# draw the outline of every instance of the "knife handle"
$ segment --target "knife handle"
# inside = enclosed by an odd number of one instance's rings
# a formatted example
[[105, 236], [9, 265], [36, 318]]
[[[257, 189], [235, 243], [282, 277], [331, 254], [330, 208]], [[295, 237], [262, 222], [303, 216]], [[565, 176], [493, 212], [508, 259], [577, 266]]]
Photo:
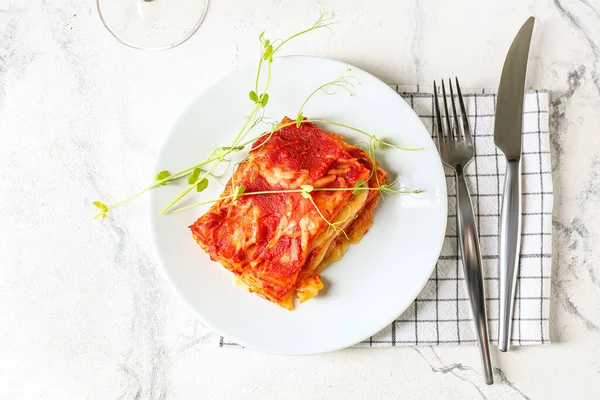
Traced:
[[505, 178], [504, 191], [502, 199], [499, 239], [499, 266], [500, 286], [499, 297], [500, 305], [498, 343], [499, 350], [503, 352], [509, 351], [512, 331], [512, 321], [519, 264], [519, 259], [521, 239], [521, 158], [508, 158]]
[[490, 352], [484, 284], [482, 259], [480, 250], [478, 233], [470, 195], [464, 176], [461, 169], [457, 174], [457, 212], [460, 241], [460, 250], [463, 262], [463, 268], [478, 344], [480, 350], [485, 383], [489, 385], [493, 384], [493, 371]]

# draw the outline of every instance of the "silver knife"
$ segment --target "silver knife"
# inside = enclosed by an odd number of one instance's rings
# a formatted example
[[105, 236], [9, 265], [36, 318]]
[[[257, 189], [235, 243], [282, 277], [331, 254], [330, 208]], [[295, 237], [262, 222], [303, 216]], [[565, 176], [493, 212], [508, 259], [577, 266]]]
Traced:
[[521, 233], [521, 149], [524, 91], [527, 64], [530, 45], [535, 19], [531, 16], [521, 28], [517, 34], [509, 50], [503, 68], [497, 98], [494, 132], [494, 143], [502, 152], [506, 158], [506, 171], [504, 189], [501, 206], [501, 216], [499, 237], [500, 307], [498, 341], [499, 349], [504, 352], [509, 350], [511, 338], [513, 310], [519, 264]]

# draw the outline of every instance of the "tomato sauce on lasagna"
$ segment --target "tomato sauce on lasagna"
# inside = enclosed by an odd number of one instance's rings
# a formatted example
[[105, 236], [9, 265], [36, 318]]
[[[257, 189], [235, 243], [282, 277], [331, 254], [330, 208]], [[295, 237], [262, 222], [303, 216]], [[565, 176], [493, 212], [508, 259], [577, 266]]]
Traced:
[[[387, 175], [377, 164], [373, 170], [373, 161], [363, 150], [345, 142], [342, 136], [323, 131], [314, 123], [304, 122], [298, 127], [290, 118], [284, 118], [280, 124], [282, 128], [269, 135], [264, 135], [253, 144], [248, 156], [237, 168], [218, 201], [190, 227], [193, 237], [210, 257], [235, 274], [239, 283], [250, 291], [289, 310], [293, 309], [294, 296], [303, 302], [315, 296], [324, 287], [318, 274], [325, 266], [340, 259], [350, 244], [358, 242], [372, 224], [374, 211], [381, 193], [377, 190], [366, 190], [356, 194], [351, 190], [314, 190], [310, 193], [311, 199], [304, 198], [301, 193], [269, 193], [253, 195], [250, 193], [300, 189], [302, 185], [309, 185], [316, 189], [354, 188], [360, 181], [365, 181], [362, 187], [377, 187], [387, 182]], [[245, 195], [236, 200], [230, 196], [235, 187], [245, 186]], [[327, 221], [338, 227], [333, 230]]]

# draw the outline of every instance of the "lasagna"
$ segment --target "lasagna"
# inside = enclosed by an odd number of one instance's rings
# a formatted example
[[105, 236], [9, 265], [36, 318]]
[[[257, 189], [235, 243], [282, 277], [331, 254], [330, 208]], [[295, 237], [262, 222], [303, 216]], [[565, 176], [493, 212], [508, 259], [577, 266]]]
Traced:
[[[294, 296], [303, 302], [315, 296], [324, 287], [318, 273], [327, 265], [341, 258], [351, 243], [357, 243], [372, 225], [373, 213], [380, 196], [379, 190], [359, 190], [377, 187], [387, 182], [387, 175], [364, 150], [344, 142], [342, 136], [323, 131], [314, 123], [304, 122], [298, 127], [290, 118], [284, 118], [275, 132], [261, 137], [253, 144], [248, 156], [237, 168], [218, 201], [190, 227], [193, 237], [212, 260], [220, 263], [235, 275], [237, 282], [252, 292], [286, 309], [292, 310]], [[246, 189], [241, 197], [231, 195], [242, 185]], [[300, 190], [307, 187], [315, 188], [309, 193]]]

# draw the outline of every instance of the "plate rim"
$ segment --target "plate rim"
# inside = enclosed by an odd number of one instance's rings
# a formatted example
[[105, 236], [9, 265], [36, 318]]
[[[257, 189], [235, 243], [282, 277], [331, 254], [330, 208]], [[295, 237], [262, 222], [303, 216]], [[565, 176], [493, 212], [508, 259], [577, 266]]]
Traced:
[[[243, 348], [268, 354], [294, 356], [323, 354], [341, 350], [355, 345], [376, 334], [387, 327], [408, 309], [414, 302], [429, 280], [435, 268], [444, 243], [448, 210], [447, 187], [445, 183], [441, 188], [443, 192], [439, 196], [443, 217], [441, 228], [442, 235], [439, 241], [433, 262], [420, 286], [407, 297], [411, 299], [408, 303], [381, 326], [374, 327], [368, 335], [358, 340], [345, 341], [337, 346], [332, 346], [326, 349], [307, 351], [274, 351], [256, 347], [242, 339], [239, 339], [235, 333], [225, 332], [221, 329], [216, 329], [212, 323], [204, 319], [191, 303], [179, 289], [170, 273], [165, 266], [166, 262], [159, 251], [158, 244], [158, 238], [152, 226], [152, 220], [155, 216], [152, 212], [153, 197], [150, 195], [147, 201], [147, 221], [154, 254], [164, 278], [168, 281], [171, 288], [183, 302], [204, 325], [218, 335], [230, 338]], [[210, 84], [193, 96], [185, 108], [177, 115], [168, 132], [162, 140], [155, 157], [154, 170], [159, 170], [165, 147], [175, 133], [175, 128], [184, 115], [186, 115], [203, 94], [219, 84], [237, 71], [255, 64], [254, 60], [228, 70]], [[309, 55], [283, 55], [274, 59], [310, 59], [314, 61], [333, 63], [359, 71], [372, 77], [381, 88], [390, 91], [401, 99], [409, 110], [416, 116], [419, 124], [427, 134], [427, 136], [434, 148], [437, 148], [425, 125], [405, 99], [389, 85], [376, 76], [365, 70], [346, 62], [331, 58]], [[436, 151], [436, 162], [439, 175], [445, 180], [445, 172], [441, 159]]]

